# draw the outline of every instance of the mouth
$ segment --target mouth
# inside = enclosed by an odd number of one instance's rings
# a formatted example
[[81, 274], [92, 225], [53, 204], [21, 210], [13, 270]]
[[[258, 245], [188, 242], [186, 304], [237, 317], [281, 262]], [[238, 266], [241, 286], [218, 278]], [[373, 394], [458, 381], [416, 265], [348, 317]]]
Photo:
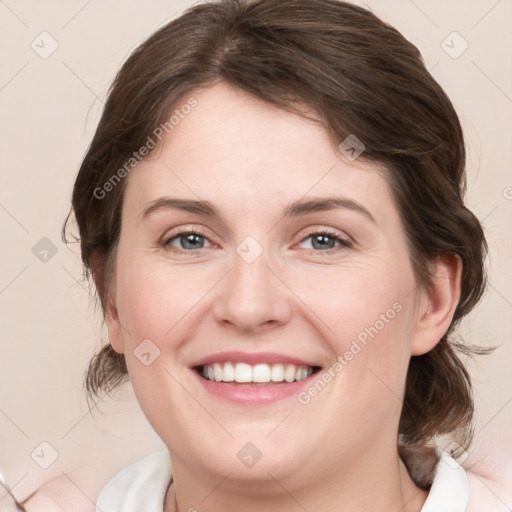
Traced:
[[195, 362], [190, 368], [203, 389], [213, 398], [237, 404], [252, 405], [265, 404], [291, 397], [296, 397], [304, 387], [308, 385], [322, 367], [302, 359], [281, 354], [266, 352], [255, 353], [239, 352], [232, 351], [215, 354]]
[[285, 383], [291, 383], [303, 381], [319, 371], [321, 367], [287, 363], [267, 364], [268, 363], [251, 364], [239, 362], [226, 361], [228, 362], [206, 364], [197, 366], [193, 368], [202, 379], [212, 382], [246, 386], [266, 386]]

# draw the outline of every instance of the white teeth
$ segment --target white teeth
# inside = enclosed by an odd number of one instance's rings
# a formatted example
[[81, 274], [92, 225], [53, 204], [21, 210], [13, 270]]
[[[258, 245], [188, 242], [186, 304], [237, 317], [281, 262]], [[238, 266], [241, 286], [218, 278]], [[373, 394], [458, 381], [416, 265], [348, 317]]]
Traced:
[[252, 369], [250, 365], [243, 363], [237, 363], [235, 367], [235, 381], [241, 383], [247, 383], [252, 381]]
[[215, 381], [219, 382], [222, 381], [223, 374], [223, 370], [219, 363], [214, 363], [213, 367], [214, 371], [214, 375]]
[[253, 382], [263, 383], [270, 382], [271, 378], [271, 370], [268, 364], [258, 364], [253, 367], [253, 374], [252, 378]]
[[289, 383], [306, 379], [314, 372], [312, 367], [289, 364], [284, 365], [280, 363], [271, 365], [263, 363], [252, 365], [241, 363], [225, 362], [227, 363], [214, 363], [203, 366], [202, 374], [205, 379], [218, 382], [231, 382], [235, 381], [239, 383], [260, 383], [281, 382], [285, 381]]
[[295, 365], [287, 365], [284, 372], [284, 379], [288, 382], [292, 382], [295, 380], [296, 376], [296, 370], [297, 372]]
[[222, 380], [225, 382], [231, 382], [235, 380], [235, 370], [233, 364], [229, 362], [228, 362], [224, 364], [223, 372], [223, 376]]
[[282, 364], [276, 364], [272, 366], [271, 373], [271, 380], [274, 382], [282, 382], [284, 379], [284, 368]]

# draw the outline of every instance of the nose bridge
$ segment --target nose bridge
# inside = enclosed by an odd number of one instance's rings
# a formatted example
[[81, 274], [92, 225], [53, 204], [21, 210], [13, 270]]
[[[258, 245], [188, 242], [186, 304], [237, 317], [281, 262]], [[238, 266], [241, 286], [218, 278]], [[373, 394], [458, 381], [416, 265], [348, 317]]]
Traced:
[[288, 320], [290, 311], [289, 298], [286, 293], [286, 289], [276, 276], [269, 253], [254, 237], [248, 236], [238, 244], [232, 258], [232, 267], [225, 279], [215, 298], [215, 314], [218, 321], [231, 324], [244, 331], [251, 331], [271, 324], [280, 325]]

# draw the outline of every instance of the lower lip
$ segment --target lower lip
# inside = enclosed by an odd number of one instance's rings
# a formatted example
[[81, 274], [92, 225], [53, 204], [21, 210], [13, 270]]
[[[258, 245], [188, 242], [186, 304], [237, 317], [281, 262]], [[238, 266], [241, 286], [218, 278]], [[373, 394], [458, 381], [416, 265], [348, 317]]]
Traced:
[[218, 382], [207, 380], [201, 377], [197, 371], [192, 370], [196, 377], [207, 391], [211, 394], [222, 399], [240, 404], [262, 404], [274, 402], [283, 399], [298, 395], [303, 388], [310, 384], [311, 380], [317, 375], [314, 373], [304, 380], [290, 383], [274, 383], [266, 385], [256, 385]]

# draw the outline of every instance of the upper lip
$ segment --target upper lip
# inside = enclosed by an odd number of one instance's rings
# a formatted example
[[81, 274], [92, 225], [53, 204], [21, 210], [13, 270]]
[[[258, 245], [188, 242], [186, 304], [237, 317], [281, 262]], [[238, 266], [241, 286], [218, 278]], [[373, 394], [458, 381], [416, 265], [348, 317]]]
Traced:
[[294, 356], [270, 352], [254, 352], [254, 353], [235, 351], [226, 351], [209, 355], [196, 361], [189, 366], [193, 368], [215, 363], [234, 362], [239, 362], [253, 365], [262, 363], [271, 364], [285, 363], [301, 366], [318, 367], [319, 365]]

